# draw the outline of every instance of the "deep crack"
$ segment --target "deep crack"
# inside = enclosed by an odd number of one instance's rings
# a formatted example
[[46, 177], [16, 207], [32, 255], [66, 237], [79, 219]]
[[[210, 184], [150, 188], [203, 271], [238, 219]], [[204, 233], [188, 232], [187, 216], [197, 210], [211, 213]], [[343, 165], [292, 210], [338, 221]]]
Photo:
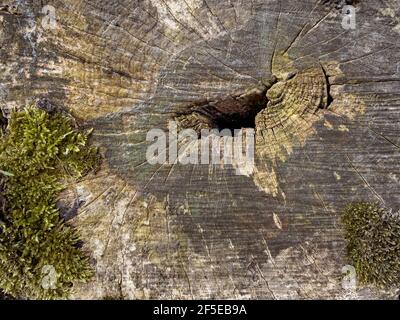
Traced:
[[276, 81], [275, 77], [268, 84], [261, 84], [242, 93], [231, 95], [221, 99], [213, 100], [206, 100], [195, 103], [189, 106], [187, 111], [177, 113], [175, 118], [181, 129], [193, 129], [200, 134], [201, 129], [217, 129], [220, 131], [226, 129], [233, 131], [236, 129], [249, 128], [256, 128], [256, 122], [255, 120], [258, 113], [262, 111], [268, 105], [267, 91]]
[[333, 98], [331, 94], [331, 86], [329, 81], [329, 77], [325, 68], [321, 65], [322, 71], [324, 75], [325, 79], [326, 86], [327, 104], [326, 108], [328, 108], [333, 102]]
[[[319, 109], [326, 109], [334, 101], [330, 93], [330, 85], [327, 73], [323, 66], [319, 66], [298, 72], [289, 73], [286, 78], [280, 81], [274, 76], [267, 82], [256, 87], [251, 88], [243, 93], [230, 95], [222, 99], [210, 100], [204, 100], [185, 107], [184, 111], [176, 113], [175, 119], [180, 129], [194, 129], [200, 135], [202, 129], [216, 129], [220, 131], [228, 128], [232, 133], [236, 129], [248, 128], [259, 129], [271, 129], [278, 124], [283, 125], [292, 115], [297, 114], [303, 116], [304, 112], [315, 113]], [[262, 120], [258, 123], [257, 117]]]

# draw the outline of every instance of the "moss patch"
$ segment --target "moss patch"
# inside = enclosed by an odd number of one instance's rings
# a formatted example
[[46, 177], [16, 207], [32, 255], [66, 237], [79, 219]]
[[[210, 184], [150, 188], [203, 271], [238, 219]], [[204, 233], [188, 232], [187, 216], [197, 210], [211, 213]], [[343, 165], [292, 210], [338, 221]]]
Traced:
[[345, 230], [345, 235], [347, 242], [347, 251], [350, 262], [356, 269], [358, 281], [362, 284], [373, 284], [382, 287], [390, 287], [400, 284], [400, 219], [385, 209], [373, 203], [360, 202], [350, 204], [345, 208], [342, 220]]
[[7, 295], [32, 299], [66, 298], [74, 280], [87, 280], [93, 275], [88, 260], [79, 248], [79, 239], [75, 230], [64, 224], [56, 207], [56, 199], [63, 188], [62, 181], [79, 178], [97, 166], [99, 161], [97, 149], [88, 146], [88, 134], [74, 130], [70, 119], [60, 114], [51, 115], [34, 107], [29, 107], [24, 111], [12, 113], [7, 130], [0, 142], [0, 177], [3, 181], [3, 197], [5, 201], [4, 209], [0, 211], [0, 287]]

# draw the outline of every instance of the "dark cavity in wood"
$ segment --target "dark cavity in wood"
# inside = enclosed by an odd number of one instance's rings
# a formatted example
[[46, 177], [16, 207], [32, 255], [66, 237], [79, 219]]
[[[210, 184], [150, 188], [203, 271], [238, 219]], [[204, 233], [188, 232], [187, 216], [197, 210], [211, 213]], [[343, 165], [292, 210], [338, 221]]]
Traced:
[[233, 132], [235, 129], [250, 128], [255, 128], [256, 125], [255, 120], [258, 113], [266, 107], [268, 103], [268, 99], [266, 95], [268, 90], [277, 81], [275, 77], [267, 84], [261, 84], [242, 93], [236, 93], [220, 99], [214, 100], [204, 100], [197, 102], [185, 107], [186, 111], [177, 112], [175, 118], [180, 129], [193, 129], [200, 134], [202, 129], [216, 129], [220, 130], [228, 129]]
[[[207, 100], [196, 102], [191, 105], [184, 107], [184, 111], [177, 112], [175, 118], [180, 129], [194, 129], [200, 135], [202, 129], [216, 129], [220, 130], [229, 129], [233, 133], [235, 129], [250, 128], [256, 128], [256, 117], [260, 112], [268, 107], [269, 100], [267, 96], [268, 91], [272, 86], [278, 82], [275, 75], [270, 81], [253, 88], [248, 89], [243, 93], [236, 93], [223, 98], [211, 101]], [[328, 76], [325, 69], [320, 65], [326, 88], [326, 92], [321, 97], [321, 104], [316, 107], [319, 109], [325, 109], [334, 101], [330, 93], [330, 85]], [[288, 74], [282, 82], [287, 82], [296, 77], [297, 73], [292, 72]]]

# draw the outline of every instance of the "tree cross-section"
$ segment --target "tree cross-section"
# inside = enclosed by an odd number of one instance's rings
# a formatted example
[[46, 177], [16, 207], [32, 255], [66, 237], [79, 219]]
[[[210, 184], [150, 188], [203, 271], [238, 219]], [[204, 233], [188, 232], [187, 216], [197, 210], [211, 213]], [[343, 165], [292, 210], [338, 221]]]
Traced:
[[[348, 292], [341, 285], [342, 269], [347, 263], [340, 214], [346, 204], [353, 201], [373, 201], [394, 210], [400, 210], [400, 50], [400, 3], [396, 0], [324, 1], [318, 0], [20, 0], [0, 2], [0, 106], [4, 115], [32, 101], [46, 101], [71, 113], [80, 125], [94, 128], [93, 141], [101, 148], [104, 158], [102, 169], [67, 189], [61, 200], [72, 206], [80, 204], [73, 222], [79, 229], [96, 272], [94, 280], [87, 285], [75, 284], [73, 298], [121, 297], [126, 298], [253, 298], [278, 299], [299, 298], [394, 297], [394, 291], [379, 292], [370, 287]], [[234, 166], [213, 165], [149, 164], [146, 160], [146, 133], [153, 128], [167, 129], [169, 120], [179, 119], [189, 127], [241, 127], [240, 117], [245, 127], [254, 126], [256, 137], [255, 171], [249, 175], [237, 175]], [[249, 122], [248, 111], [258, 108]], [[252, 95], [257, 97], [254, 105], [248, 101]], [[347, 24], [351, 14], [356, 25]]]

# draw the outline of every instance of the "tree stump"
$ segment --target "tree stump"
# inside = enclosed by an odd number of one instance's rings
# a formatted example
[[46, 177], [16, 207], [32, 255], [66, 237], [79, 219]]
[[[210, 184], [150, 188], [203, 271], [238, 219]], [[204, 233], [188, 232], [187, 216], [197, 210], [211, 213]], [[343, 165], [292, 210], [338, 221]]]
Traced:
[[[201, 298], [272, 299], [394, 298], [395, 291], [364, 287], [349, 292], [342, 287], [342, 268], [348, 264], [340, 218], [342, 207], [353, 201], [374, 201], [394, 210], [400, 210], [399, 182], [400, 176], [400, 55], [398, 45], [400, 38], [400, 4], [394, 0], [327, 1], [319, 0], [112, 0], [56, 0], [52, 1], [20, 0], [0, 4], [1, 107], [4, 115], [33, 101], [48, 101], [72, 114], [80, 126], [94, 128], [93, 142], [100, 147], [105, 160], [100, 171], [68, 187], [60, 199], [64, 206], [77, 209], [77, 214], [71, 221], [79, 230], [95, 270], [94, 280], [84, 285], [76, 283], [72, 298], [179, 299]], [[167, 129], [169, 121], [179, 119], [187, 127], [253, 127], [256, 135], [255, 172], [239, 175], [234, 165], [215, 165], [149, 164], [146, 160], [146, 133], [153, 128]], [[349, 14], [347, 4], [355, 8], [355, 29], [346, 28], [342, 22]], [[199, 110], [208, 111], [207, 116], [200, 116]]]

